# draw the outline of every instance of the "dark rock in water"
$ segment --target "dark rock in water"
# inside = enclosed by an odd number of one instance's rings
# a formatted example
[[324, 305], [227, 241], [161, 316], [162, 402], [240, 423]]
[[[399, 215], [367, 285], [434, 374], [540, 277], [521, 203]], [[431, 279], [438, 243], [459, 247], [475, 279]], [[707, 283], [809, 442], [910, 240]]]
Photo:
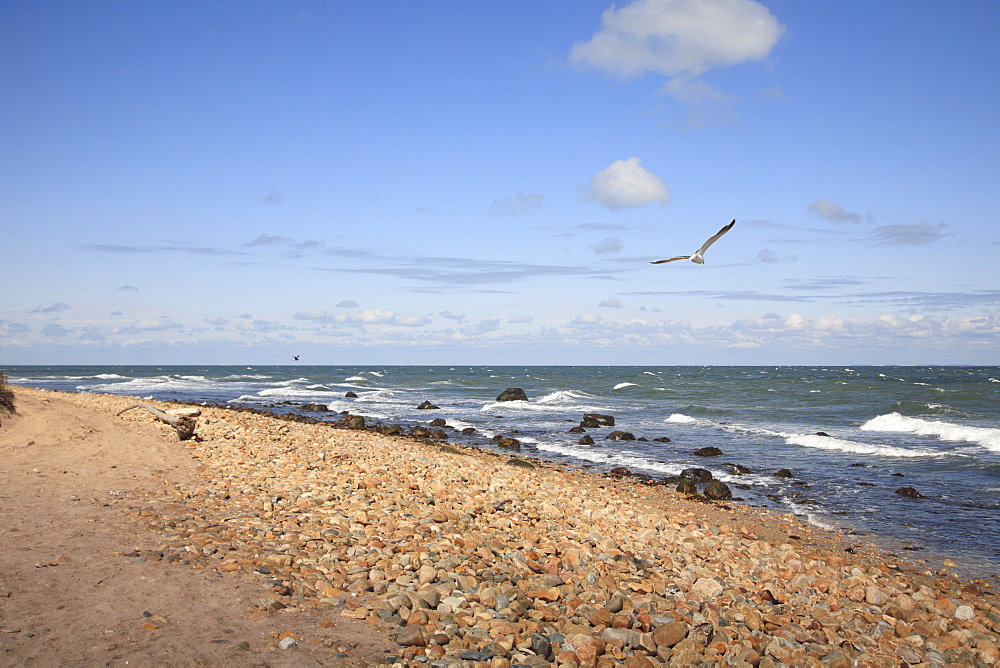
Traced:
[[434, 431], [431, 435], [431, 438], [437, 440], [445, 440], [449, 437], [445, 431], [439, 429]]
[[615, 419], [613, 416], [596, 413], [589, 413], [584, 415], [581, 426], [593, 428], [593, 427], [606, 426], [615, 426]]
[[894, 477], [905, 477], [905, 475], [901, 473], [898, 472], [891, 474], [893, 478]]
[[587, 435], [581, 438], [578, 442], [579, 445], [592, 445], [595, 443], [592, 437]]
[[638, 437], [637, 440], [643, 442], [648, 442], [648, 439], [645, 437]]
[[493, 439], [500, 447], [508, 449], [521, 450], [521, 442], [516, 439], [504, 436], [498, 435], [493, 437]]
[[528, 469], [532, 469], [537, 468], [532, 464], [521, 459], [512, 458], [505, 463], [510, 466]]
[[719, 448], [710, 446], [711, 447], [706, 447], [696, 450], [693, 454], [696, 456], [704, 457], [708, 457], [721, 456], [723, 453]]
[[694, 482], [687, 479], [682, 479], [678, 484], [676, 490], [677, 492], [685, 494], [692, 495], [697, 493], [697, 488]]
[[441, 427], [446, 427], [447, 425], [446, 421], [441, 418], [436, 418], [430, 422], [430, 426]]
[[526, 401], [529, 399], [522, 388], [508, 388], [497, 396], [496, 401], [500, 402], [513, 401]]
[[610, 475], [618, 477], [628, 476], [632, 474], [627, 468], [621, 467], [613, 468], [609, 471]]
[[829, 437], [829, 434], [825, 432], [819, 431], [820, 432], [816, 432], [815, 435], [820, 436]]
[[424, 401], [424, 402], [417, 406], [416, 409], [428, 410], [429, 409], [439, 409], [439, 407], [435, 405], [428, 401]]
[[869, 465], [865, 463], [853, 463], [848, 466], [852, 467], [868, 467]]
[[403, 428], [399, 425], [391, 425], [386, 427], [385, 427], [382, 433], [386, 435], [393, 436], [403, 435]]
[[476, 433], [476, 429], [473, 427], [466, 427], [461, 430], [461, 433], [466, 436], [471, 435]]
[[924, 496], [918, 492], [915, 488], [911, 487], [903, 487], [896, 490], [895, 494], [911, 498], [921, 498]]
[[308, 403], [300, 406], [300, 410], [304, 411], [315, 412], [326, 412], [330, 410], [327, 405], [312, 403]]
[[658, 437], [653, 439], [653, 441], [657, 442], [666, 443], [672, 442], [670, 438], [663, 436], [665, 437]]
[[569, 433], [585, 433], [585, 431], [584, 427], [580, 426], [575, 426], [569, 430]]
[[429, 429], [421, 426], [416, 426], [411, 429], [410, 435], [416, 438], [425, 438], [429, 437], [431, 433]]
[[789, 478], [793, 478], [794, 476], [788, 468], [784, 468], [777, 471], [773, 474], [776, 477]]
[[631, 441], [636, 440], [634, 435], [630, 432], [615, 430], [608, 434], [604, 440], [625, 441]]
[[701, 483], [712, 482], [714, 479], [712, 474], [709, 470], [701, 468], [685, 468], [680, 473], [680, 478]]
[[351, 429], [364, 430], [366, 427], [365, 417], [361, 416], [349, 416], [340, 421], [344, 422], [345, 426]]
[[358, 396], [355, 392], [351, 391], [349, 391], [345, 394], [345, 398], [358, 398]]
[[752, 470], [746, 467], [739, 464], [734, 464], [730, 466], [729, 471], [731, 473], [740, 475], [745, 474], [751, 474]]
[[727, 500], [732, 498], [732, 493], [729, 487], [724, 483], [720, 481], [713, 481], [703, 490], [703, 494], [706, 498], [714, 500]]

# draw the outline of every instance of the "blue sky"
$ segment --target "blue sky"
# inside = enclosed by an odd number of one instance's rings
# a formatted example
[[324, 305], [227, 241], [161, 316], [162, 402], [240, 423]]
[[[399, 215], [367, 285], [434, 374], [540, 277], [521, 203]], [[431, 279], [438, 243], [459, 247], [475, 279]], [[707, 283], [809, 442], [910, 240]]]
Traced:
[[[1000, 364], [1000, 94], [997, 2], [667, 0], [543, 2], [211, 2], [207, 3], [25, 2], [0, 1], [0, 364], [100, 363], [289, 363], [294, 353], [313, 364]], [[690, 252], [734, 217], [738, 224], [706, 253], [706, 264], [648, 262]]]

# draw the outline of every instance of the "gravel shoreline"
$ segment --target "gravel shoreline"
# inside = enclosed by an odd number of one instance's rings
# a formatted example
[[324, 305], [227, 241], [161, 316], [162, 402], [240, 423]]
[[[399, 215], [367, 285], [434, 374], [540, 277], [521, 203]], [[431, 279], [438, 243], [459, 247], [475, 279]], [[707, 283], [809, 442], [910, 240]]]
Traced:
[[[990, 585], [918, 569], [851, 536], [822, 531], [789, 516], [731, 503], [710, 504], [689, 500], [665, 487], [464, 447], [214, 407], [201, 407], [196, 439], [177, 443], [202, 463], [193, 480], [169, 482], [125, 500], [126, 513], [145, 530], [159, 534], [159, 548], [124, 556], [162, 564], [252, 575], [270, 587], [259, 613], [280, 615], [324, 607], [389, 629], [397, 648], [384, 662], [407, 665], [730, 666], [897, 666], [992, 665], [1000, 661], [1000, 603]], [[129, 397], [51, 393], [83, 407], [111, 415], [136, 402]], [[153, 417], [136, 409], [118, 419], [149, 423]], [[295, 639], [284, 639], [290, 661], [295, 651]], [[331, 649], [330, 664], [349, 656]], [[166, 410], [177, 404], [146, 402]]]

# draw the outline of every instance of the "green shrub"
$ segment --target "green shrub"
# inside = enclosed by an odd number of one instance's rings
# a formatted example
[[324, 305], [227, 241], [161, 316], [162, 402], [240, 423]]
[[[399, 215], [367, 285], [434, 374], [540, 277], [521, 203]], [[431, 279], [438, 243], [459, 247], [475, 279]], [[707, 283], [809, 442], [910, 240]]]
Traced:
[[6, 383], [7, 379], [6, 374], [0, 369], [0, 411], [15, 412], [14, 395], [13, 391]]

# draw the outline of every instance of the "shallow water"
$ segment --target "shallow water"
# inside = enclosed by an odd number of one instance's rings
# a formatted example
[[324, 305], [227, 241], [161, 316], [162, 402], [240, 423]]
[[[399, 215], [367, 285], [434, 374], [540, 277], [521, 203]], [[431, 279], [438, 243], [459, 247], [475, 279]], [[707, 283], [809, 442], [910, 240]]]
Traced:
[[[966, 574], [995, 577], [1000, 571], [1000, 378], [1000, 367], [529, 367], [133, 366], [16, 366], [5, 369], [12, 384], [69, 391], [120, 394], [163, 400], [202, 401], [250, 406], [282, 413], [295, 408], [281, 402], [327, 404], [332, 412], [349, 411], [378, 421], [424, 423], [441, 416], [454, 428], [475, 427], [479, 434], [465, 441], [488, 448], [493, 434], [511, 435], [522, 441], [522, 454], [607, 468], [621, 467], [658, 477], [674, 476], [684, 467], [699, 466], [731, 485], [750, 484], [751, 490], [733, 490], [747, 502], [795, 513], [819, 525], [881, 535], [897, 548], [921, 548], [906, 555], [938, 566], [944, 554], [955, 560]], [[588, 411], [615, 415], [616, 426], [587, 430], [596, 442], [591, 446], [577, 445], [581, 435], [568, 432]], [[530, 401], [496, 403], [496, 396], [507, 387], [523, 387]], [[608, 441], [603, 438], [612, 429], [626, 430], [647, 441]], [[692, 452], [704, 446], [717, 446], [725, 454], [716, 458], [697, 458]], [[899, 487], [914, 487], [924, 498], [907, 498], [894, 493]], [[750, 468], [752, 474], [737, 475], [727, 472], [733, 463]], [[779, 479], [772, 474], [785, 467], [796, 477]], [[416, 410], [427, 399], [441, 410]], [[336, 420], [336, 414], [309, 413]], [[666, 435], [670, 443], [652, 441]]]

